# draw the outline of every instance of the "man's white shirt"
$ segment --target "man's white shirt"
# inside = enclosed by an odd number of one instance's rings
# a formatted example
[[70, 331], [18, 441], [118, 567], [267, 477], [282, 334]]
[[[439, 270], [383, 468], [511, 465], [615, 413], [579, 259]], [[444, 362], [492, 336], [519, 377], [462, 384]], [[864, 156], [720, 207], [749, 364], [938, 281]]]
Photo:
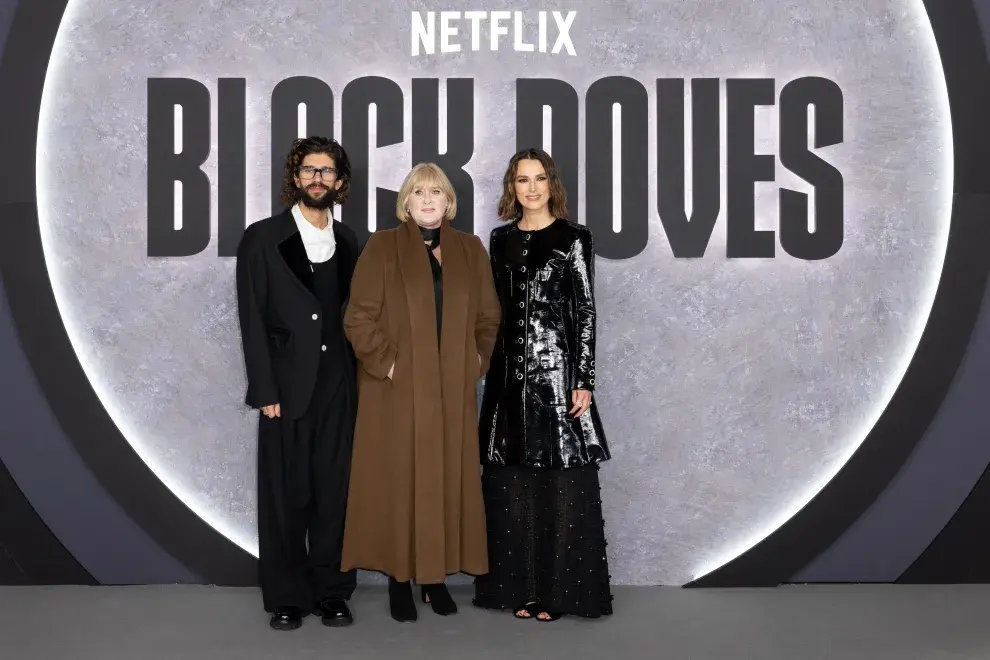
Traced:
[[332, 225], [334, 221], [333, 217], [328, 213], [328, 224], [323, 230], [319, 230], [304, 217], [298, 203], [290, 210], [299, 230], [306, 253], [311, 263], [322, 263], [328, 261], [335, 253], [336, 243]]

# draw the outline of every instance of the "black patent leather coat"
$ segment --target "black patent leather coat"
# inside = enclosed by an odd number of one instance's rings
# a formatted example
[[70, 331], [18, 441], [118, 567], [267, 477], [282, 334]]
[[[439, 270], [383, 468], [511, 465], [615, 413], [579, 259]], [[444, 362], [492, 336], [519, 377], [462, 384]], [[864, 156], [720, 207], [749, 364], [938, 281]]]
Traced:
[[549, 227], [535, 232], [520, 231], [514, 223], [496, 228], [491, 235], [489, 249], [495, 282], [502, 309], [502, 320], [485, 386], [479, 427], [482, 463], [490, 465], [520, 465], [544, 468], [579, 467], [611, 458], [594, 396], [589, 410], [577, 420], [570, 413], [573, 389], [595, 390], [596, 310], [594, 296], [594, 258], [592, 234], [586, 227], [563, 220], [555, 220]]

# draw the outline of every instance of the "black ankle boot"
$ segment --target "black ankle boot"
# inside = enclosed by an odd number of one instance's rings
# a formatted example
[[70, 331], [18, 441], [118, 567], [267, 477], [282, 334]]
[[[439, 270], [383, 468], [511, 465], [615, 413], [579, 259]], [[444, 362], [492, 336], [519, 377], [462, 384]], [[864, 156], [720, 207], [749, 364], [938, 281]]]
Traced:
[[435, 613], [444, 616], [453, 614], [457, 612], [457, 606], [443, 582], [438, 584], [421, 585], [421, 592], [423, 603], [429, 603]]
[[418, 614], [415, 605], [410, 582], [399, 582], [389, 576], [388, 588], [390, 608], [390, 612], [393, 619], [400, 622], [411, 622], [417, 620]]

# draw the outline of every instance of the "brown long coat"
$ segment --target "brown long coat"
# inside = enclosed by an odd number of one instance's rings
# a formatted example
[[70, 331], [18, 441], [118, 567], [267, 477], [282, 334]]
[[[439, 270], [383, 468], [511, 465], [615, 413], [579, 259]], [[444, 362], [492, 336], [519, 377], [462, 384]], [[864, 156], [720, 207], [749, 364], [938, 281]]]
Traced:
[[[358, 406], [343, 549], [343, 570], [359, 568], [384, 572], [400, 581], [413, 579], [422, 584], [442, 582], [447, 575], [459, 572], [481, 575], [488, 571], [485, 517], [481, 490], [477, 416], [476, 382], [488, 367], [501, 316], [488, 256], [478, 237], [457, 231], [443, 223], [440, 243], [443, 285], [441, 342], [438, 350], [435, 301], [429, 258], [417, 226], [411, 223], [372, 234], [356, 266], [343, 326], [362, 367], [358, 373]], [[393, 380], [386, 378], [394, 360]]]

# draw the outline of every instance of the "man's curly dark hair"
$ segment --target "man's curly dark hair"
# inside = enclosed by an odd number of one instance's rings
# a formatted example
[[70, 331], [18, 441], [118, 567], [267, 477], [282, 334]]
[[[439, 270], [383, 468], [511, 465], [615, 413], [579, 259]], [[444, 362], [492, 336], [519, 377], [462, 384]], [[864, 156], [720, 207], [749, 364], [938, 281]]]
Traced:
[[297, 139], [293, 142], [291, 149], [285, 160], [283, 186], [280, 196], [280, 200], [287, 208], [295, 205], [302, 197], [302, 190], [295, 185], [295, 177], [305, 157], [314, 154], [324, 154], [332, 157], [337, 173], [337, 179], [342, 182], [340, 188], [334, 191], [332, 186], [327, 194], [333, 196], [333, 204], [341, 204], [347, 199], [351, 180], [351, 170], [349, 160], [343, 148], [335, 139], [318, 136], [312, 136], [307, 138]]

